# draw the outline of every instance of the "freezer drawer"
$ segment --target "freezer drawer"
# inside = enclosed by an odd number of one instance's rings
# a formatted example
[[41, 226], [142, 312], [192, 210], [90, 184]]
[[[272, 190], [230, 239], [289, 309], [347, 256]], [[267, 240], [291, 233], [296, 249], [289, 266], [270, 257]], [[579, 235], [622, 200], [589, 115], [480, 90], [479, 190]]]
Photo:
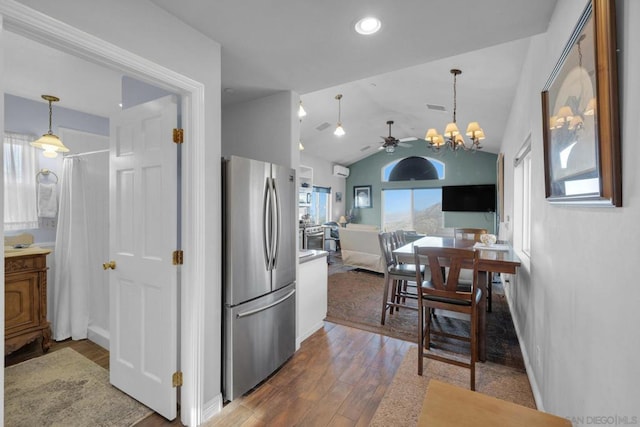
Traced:
[[223, 386], [224, 399], [231, 401], [250, 390], [281, 366], [295, 351], [295, 283], [258, 299], [233, 307], [225, 307]]

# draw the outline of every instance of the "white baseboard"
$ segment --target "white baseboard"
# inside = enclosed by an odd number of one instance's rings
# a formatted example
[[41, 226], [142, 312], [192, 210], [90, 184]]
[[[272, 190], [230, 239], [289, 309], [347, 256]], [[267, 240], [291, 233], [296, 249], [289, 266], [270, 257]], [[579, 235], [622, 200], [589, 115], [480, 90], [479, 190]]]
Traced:
[[218, 395], [208, 402], [203, 405], [202, 422], [204, 423], [211, 418], [221, 412], [223, 405], [222, 394], [218, 394]]
[[109, 351], [109, 342], [110, 338], [109, 331], [99, 327], [95, 326], [89, 326], [87, 333], [87, 338], [91, 341], [99, 345], [105, 349]]
[[314, 333], [320, 329], [324, 328], [324, 320], [322, 320], [316, 324], [307, 331], [307, 332], [296, 338], [296, 349], [297, 351], [300, 347], [302, 342], [312, 335]]
[[534, 375], [533, 370], [527, 350], [523, 343], [524, 342], [522, 336], [518, 320], [512, 308], [512, 301], [509, 288], [510, 283], [505, 283], [505, 275], [501, 275], [501, 279], [511, 316], [512, 317], [516, 333], [518, 339], [524, 362], [526, 371], [530, 384], [537, 409], [544, 412], [544, 407], [541, 394]]

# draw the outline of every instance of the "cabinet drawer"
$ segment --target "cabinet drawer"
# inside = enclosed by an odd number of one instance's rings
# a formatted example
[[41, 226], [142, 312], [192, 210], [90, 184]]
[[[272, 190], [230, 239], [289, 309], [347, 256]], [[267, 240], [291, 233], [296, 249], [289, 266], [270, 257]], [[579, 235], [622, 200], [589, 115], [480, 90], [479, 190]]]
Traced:
[[25, 271], [31, 271], [39, 269], [46, 269], [46, 259], [44, 255], [37, 255], [35, 256], [25, 256], [17, 257], [5, 258], [5, 274], [17, 273]]
[[38, 291], [38, 273], [16, 275], [8, 279], [5, 284], [5, 334], [8, 335], [12, 333], [33, 327], [39, 326], [40, 319]]

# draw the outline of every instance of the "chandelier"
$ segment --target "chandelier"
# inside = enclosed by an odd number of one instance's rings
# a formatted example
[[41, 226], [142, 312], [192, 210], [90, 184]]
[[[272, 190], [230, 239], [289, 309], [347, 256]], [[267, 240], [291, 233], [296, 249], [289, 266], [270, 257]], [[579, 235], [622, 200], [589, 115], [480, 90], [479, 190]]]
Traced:
[[479, 141], [485, 139], [484, 133], [478, 122], [470, 122], [467, 127], [466, 131], [466, 135], [470, 138], [471, 142], [468, 147], [456, 124], [457, 95], [456, 88], [456, 78], [463, 72], [458, 69], [451, 69], [450, 72], [453, 76], [453, 121], [447, 124], [443, 135], [438, 133], [435, 128], [429, 128], [424, 139], [429, 143], [433, 151], [438, 151], [446, 145], [453, 151], [457, 151], [461, 149], [465, 151], [475, 151], [482, 148]]

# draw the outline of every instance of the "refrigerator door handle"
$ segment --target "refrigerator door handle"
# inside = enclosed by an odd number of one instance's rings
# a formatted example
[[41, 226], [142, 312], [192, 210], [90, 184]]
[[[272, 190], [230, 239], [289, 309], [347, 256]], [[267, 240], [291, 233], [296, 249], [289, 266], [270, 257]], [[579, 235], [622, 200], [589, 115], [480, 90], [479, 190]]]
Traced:
[[267, 176], [265, 184], [263, 207], [263, 236], [264, 259], [266, 268], [269, 272], [271, 269], [271, 221], [271, 200], [270, 193], [271, 195], [270, 186], [270, 178]]
[[286, 295], [280, 299], [263, 307], [236, 314], [236, 318], [241, 318], [249, 316], [260, 312], [268, 309], [282, 303], [283, 302], [289, 298], [295, 293], [295, 289], [291, 291]]
[[275, 179], [272, 177], [273, 207], [274, 211], [273, 222], [274, 226], [272, 235], [273, 239], [272, 254], [272, 269], [275, 269], [277, 265], [280, 242], [281, 218], [281, 208], [278, 190]]

